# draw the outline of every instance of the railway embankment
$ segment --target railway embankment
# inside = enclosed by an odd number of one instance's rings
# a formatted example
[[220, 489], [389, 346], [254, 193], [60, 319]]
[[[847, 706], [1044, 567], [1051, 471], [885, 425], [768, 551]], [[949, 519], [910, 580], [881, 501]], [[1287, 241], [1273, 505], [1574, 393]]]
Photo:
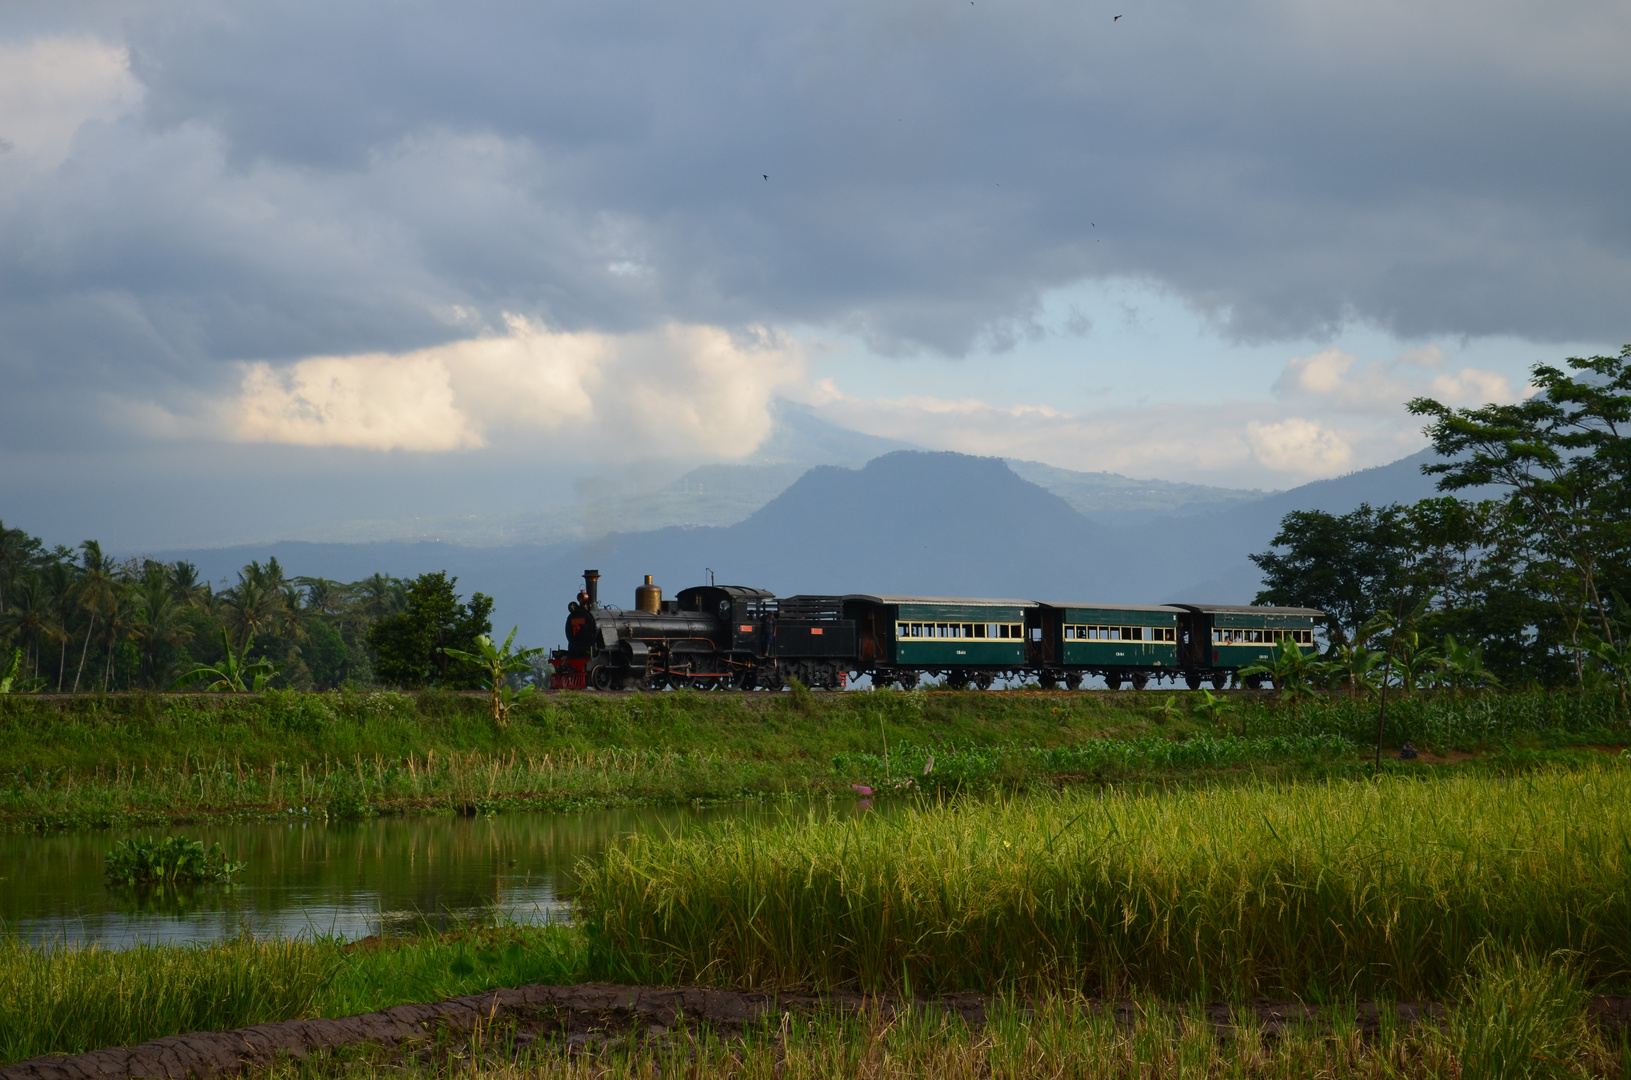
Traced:
[[[862, 693], [555, 693], [526, 700], [496, 726], [481, 695], [382, 692], [0, 696], [0, 827], [12, 829], [86, 828], [315, 817], [338, 819], [389, 814], [465, 814], [791, 798], [1053, 788], [1080, 783], [1157, 784], [1369, 775], [1372, 771], [1378, 702], [1337, 696], [1285, 701], [1264, 693], [966, 691], [923, 690]], [[1510, 772], [1544, 764], [1573, 766], [1615, 755], [1631, 740], [1631, 727], [1612, 693], [1493, 693], [1396, 696], [1387, 708], [1382, 769]], [[1409, 742], [1420, 756], [1400, 762], [1396, 748]]]

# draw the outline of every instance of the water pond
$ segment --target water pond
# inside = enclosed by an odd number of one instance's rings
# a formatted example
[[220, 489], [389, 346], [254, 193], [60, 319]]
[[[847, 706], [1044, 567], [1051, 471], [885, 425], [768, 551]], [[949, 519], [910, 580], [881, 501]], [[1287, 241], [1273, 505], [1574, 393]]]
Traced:
[[[637, 832], [660, 832], [703, 821], [772, 819], [788, 810], [753, 804], [711, 809], [640, 809], [482, 817], [383, 818], [362, 821], [227, 825], [0, 836], [0, 923], [31, 941], [97, 942], [116, 948], [140, 942], [195, 942], [230, 937], [246, 928], [258, 935], [332, 934], [347, 938], [408, 930], [423, 922], [501, 918], [525, 923], [567, 918], [576, 861], [599, 852], [616, 836]], [[249, 864], [230, 889], [215, 887], [163, 894], [108, 887], [103, 880], [103, 858], [116, 840], [170, 832], [220, 844], [228, 856]]]

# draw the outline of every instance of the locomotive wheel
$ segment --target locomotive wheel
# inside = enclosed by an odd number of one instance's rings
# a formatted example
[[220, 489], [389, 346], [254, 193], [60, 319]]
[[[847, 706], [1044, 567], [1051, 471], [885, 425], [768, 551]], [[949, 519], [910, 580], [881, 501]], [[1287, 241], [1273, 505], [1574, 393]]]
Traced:
[[594, 689], [601, 691], [609, 691], [620, 687], [622, 680], [617, 677], [612, 667], [604, 663], [595, 667], [591, 672], [590, 681]]
[[912, 671], [902, 671], [896, 673], [895, 680], [903, 690], [910, 690], [914, 689], [918, 686], [920, 677], [918, 672]]
[[960, 691], [966, 690], [970, 682], [970, 673], [963, 670], [954, 670], [947, 676], [947, 684], [951, 689]]
[[735, 688], [744, 691], [754, 690], [759, 684], [758, 672], [750, 668], [738, 674], [734, 679]]
[[1189, 690], [1194, 691], [1200, 688], [1202, 681], [1202, 677], [1200, 673], [1191, 671], [1184, 674], [1185, 681]]
[[1057, 686], [1057, 680], [1053, 672], [1044, 672], [1038, 677], [1039, 685], [1043, 690], [1054, 690]]
[[993, 674], [983, 671], [976, 674], [974, 678], [975, 685], [982, 691], [990, 690], [994, 682]]
[[1083, 679], [1081, 674], [1077, 672], [1072, 672], [1066, 675], [1065, 683], [1068, 690], [1077, 691], [1081, 689]]
[[1228, 673], [1221, 671], [1214, 671], [1211, 675], [1210, 679], [1213, 689], [1221, 691], [1225, 688], [1228, 682]]
[[1244, 683], [1249, 690], [1261, 690], [1264, 684], [1264, 677], [1260, 675], [1248, 676]]
[[1105, 675], [1106, 688], [1113, 691], [1119, 691], [1123, 684], [1123, 675], [1118, 672], [1112, 672]]
[[1149, 680], [1149, 674], [1142, 672], [1137, 672], [1132, 675], [1132, 686], [1135, 691], [1142, 691], [1147, 687]]

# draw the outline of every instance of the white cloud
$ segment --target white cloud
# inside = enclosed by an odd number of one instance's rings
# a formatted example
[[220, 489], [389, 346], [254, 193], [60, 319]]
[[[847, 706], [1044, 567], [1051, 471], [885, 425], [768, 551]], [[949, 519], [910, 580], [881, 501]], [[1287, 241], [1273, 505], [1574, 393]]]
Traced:
[[48, 37], [21, 44], [0, 44], [0, 147], [49, 167], [62, 160], [76, 131], [88, 120], [118, 118], [141, 101], [142, 87], [131, 75], [127, 49], [94, 40], [66, 37]]
[[1274, 423], [1248, 422], [1247, 437], [1255, 457], [1262, 463], [1275, 470], [1312, 475], [1331, 475], [1347, 467], [1353, 460], [1353, 450], [1342, 437], [1317, 420], [1295, 417]]
[[240, 439], [317, 446], [341, 446], [380, 450], [401, 449], [443, 451], [479, 446], [483, 439], [456, 405], [447, 368], [438, 357], [420, 354], [401, 357], [375, 354], [365, 356], [308, 358], [281, 372], [264, 363], [251, 364], [245, 376], [238, 404], [236, 434]]
[[498, 434], [558, 436], [580, 456], [624, 460], [650, 455], [742, 456], [768, 437], [773, 421], [769, 404], [779, 389], [802, 376], [803, 361], [795, 345], [761, 328], [737, 336], [717, 327], [673, 324], [644, 334], [560, 333], [518, 316], [506, 316], [507, 333], [474, 338], [407, 353], [311, 357], [278, 369], [264, 362], [248, 365], [238, 396], [228, 409], [230, 436], [242, 440], [386, 450], [449, 451], [485, 446]]
[[1427, 372], [1442, 366], [1444, 353], [1437, 345], [1400, 353], [1394, 359], [1361, 364], [1356, 354], [1333, 348], [1291, 359], [1273, 388], [1281, 397], [1318, 400], [1327, 407], [1350, 412], [1378, 414], [1400, 413], [1408, 400], [1424, 394], [1457, 406], [1516, 401], [1522, 396], [1505, 374], [1469, 367], [1425, 377]]

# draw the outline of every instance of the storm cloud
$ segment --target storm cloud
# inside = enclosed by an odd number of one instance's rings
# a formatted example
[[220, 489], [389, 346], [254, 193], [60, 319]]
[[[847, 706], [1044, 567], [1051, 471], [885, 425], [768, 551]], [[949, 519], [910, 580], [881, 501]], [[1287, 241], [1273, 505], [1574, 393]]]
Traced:
[[311, 358], [409, 353], [501, 335], [518, 321], [556, 335], [760, 334], [765, 327], [818, 326], [858, 336], [880, 353], [950, 355], [1022, 338], [1047, 291], [1093, 278], [1145, 281], [1207, 314], [1226, 339], [1307, 340], [1359, 321], [1402, 337], [1506, 335], [1537, 342], [1624, 337], [1631, 286], [1631, 9], [1622, 3], [1372, 2], [1145, 0], [836, 0], [818, 5], [596, 2], [302, 3], [28, 7], [0, 18], [0, 425], [12, 450], [60, 442], [89, 390], [107, 405], [95, 430], [73, 431], [76, 448], [116, 447], [292, 379]]

